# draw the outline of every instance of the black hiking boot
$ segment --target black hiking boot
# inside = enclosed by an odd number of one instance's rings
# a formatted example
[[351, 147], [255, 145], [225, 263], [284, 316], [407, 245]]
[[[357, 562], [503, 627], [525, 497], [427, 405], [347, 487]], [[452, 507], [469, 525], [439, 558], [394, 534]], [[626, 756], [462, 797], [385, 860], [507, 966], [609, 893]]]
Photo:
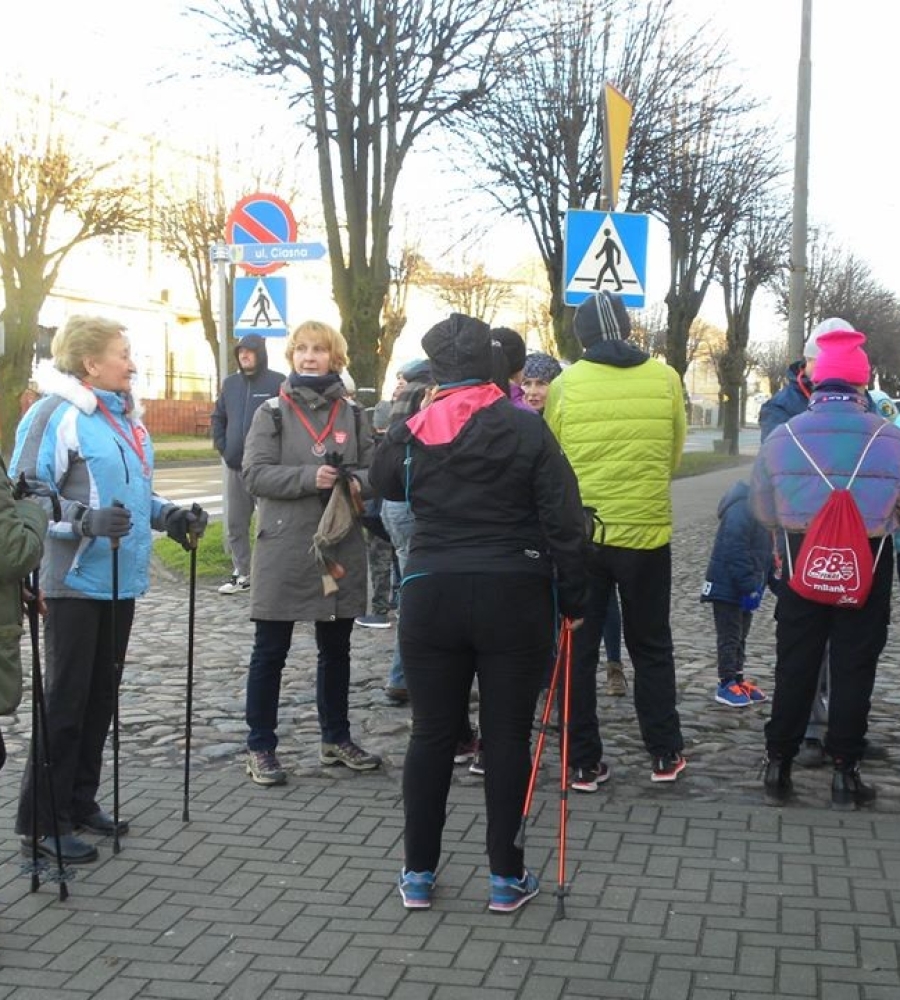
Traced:
[[851, 810], [870, 805], [874, 803], [877, 797], [877, 789], [873, 786], [864, 784], [861, 777], [857, 763], [848, 763], [836, 758], [832, 784], [832, 807], [839, 810]]
[[779, 804], [785, 803], [791, 799], [794, 793], [791, 773], [792, 759], [772, 754], [769, 754], [764, 762], [763, 775], [763, 781], [765, 793], [768, 799]]

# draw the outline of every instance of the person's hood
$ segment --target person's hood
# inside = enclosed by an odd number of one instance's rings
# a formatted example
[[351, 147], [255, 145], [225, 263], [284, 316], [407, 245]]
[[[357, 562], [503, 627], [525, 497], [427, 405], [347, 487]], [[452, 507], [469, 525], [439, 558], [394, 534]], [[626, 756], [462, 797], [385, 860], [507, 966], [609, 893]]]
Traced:
[[717, 515], [720, 520], [729, 508], [733, 506], [740, 501], [748, 499], [750, 490], [748, 482], [739, 479], [720, 500], [717, 509]]
[[601, 340], [595, 342], [585, 350], [582, 360], [624, 368], [635, 367], [649, 360], [650, 355], [629, 341], [625, 340]]
[[265, 338], [258, 334], [254, 333], [250, 333], [242, 336], [235, 346], [234, 351], [235, 360], [237, 360], [239, 350], [244, 349], [250, 350], [255, 353], [257, 361], [254, 375], [259, 374], [267, 370], [268, 366], [268, 358]]
[[398, 433], [406, 432], [422, 446], [444, 452], [442, 461], [452, 468], [457, 477], [471, 481], [491, 481], [499, 477], [517, 452], [518, 442], [516, 434], [512, 432], [507, 407], [511, 405], [507, 397], [492, 383], [450, 390], [396, 428]]
[[[88, 415], [93, 414], [97, 408], [97, 395], [89, 386], [73, 375], [62, 372], [56, 368], [52, 361], [44, 359], [35, 368], [34, 379], [37, 390], [43, 395], [57, 395], [74, 405], [82, 412]], [[140, 420], [144, 411], [140, 401], [131, 394], [109, 393], [109, 397], [116, 396], [122, 399], [125, 413]]]

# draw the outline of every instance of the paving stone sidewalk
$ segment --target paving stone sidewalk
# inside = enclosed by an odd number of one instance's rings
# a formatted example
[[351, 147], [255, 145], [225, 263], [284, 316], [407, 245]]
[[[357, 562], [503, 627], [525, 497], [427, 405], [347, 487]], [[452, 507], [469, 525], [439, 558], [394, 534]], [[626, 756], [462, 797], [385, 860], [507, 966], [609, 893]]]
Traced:
[[[900, 993], [900, 698], [897, 685], [900, 644], [894, 631], [883, 657], [871, 720], [871, 736], [890, 747], [890, 758], [865, 770], [881, 791], [876, 810], [841, 815], [828, 809], [830, 776], [826, 770], [798, 772], [799, 803], [783, 810], [764, 804], [758, 777], [766, 706], [737, 711], [713, 703], [715, 637], [709, 610], [698, 601], [720, 495], [741, 469], [677, 482], [673, 612], [681, 714], [690, 767], [674, 786], [651, 785], [630, 699], [599, 698], [612, 781], [596, 795], [572, 796], [567, 845], [565, 919], [557, 920], [558, 760], [555, 743], [548, 747], [527, 844], [528, 863], [542, 875], [542, 894], [516, 915], [487, 913], [482, 781], [457, 768], [434, 909], [406, 914], [394, 886], [402, 855], [401, 767], [408, 733], [408, 711], [386, 705], [382, 691], [395, 632], [355, 629], [351, 715], [356, 738], [386, 756], [383, 773], [361, 775], [318, 767], [312, 635], [299, 625], [283, 691], [279, 754], [292, 773], [288, 787], [262, 790], [243, 775], [243, 682], [253, 634], [244, 597], [220, 597], [211, 581], [198, 588], [190, 822], [182, 822], [187, 594], [185, 583], [157, 571], [152, 594], [140, 602], [122, 693], [122, 812], [133, 824], [116, 857], [104, 840], [99, 863], [73, 870], [68, 902], [59, 902], [52, 881], [32, 893], [12, 831], [14, 804], [29, 725], [28, 694], [19, 717], [3, 721], [11, 758], [0, 782], [0, 1000], [49, 1000], [53, 998], [313, 998], [343, 995], [364, 998], [645, 998], [651, 1000], [820, 996], [826, 1000], [895, 1000]], [[768, 596], [750, 634], [752, 671], [764, 689], [771, 690], [773, 651], [772, 601]]]

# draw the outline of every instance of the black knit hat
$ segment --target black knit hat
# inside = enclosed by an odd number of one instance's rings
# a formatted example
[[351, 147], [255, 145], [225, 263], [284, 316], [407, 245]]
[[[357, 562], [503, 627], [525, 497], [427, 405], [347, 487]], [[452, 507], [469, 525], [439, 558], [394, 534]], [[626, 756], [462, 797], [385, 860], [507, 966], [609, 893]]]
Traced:
[[423, 337], [421, 343], [423, 349], [431, 361], [432, 376], [437, 384], [442, 385], [470, 380], [487, 381], [491, 379], [492, 350], [490, 326], [480, 320], [457, 313], [452, 313], [449, 318], [435, 325]]
[[573, 328], [576, 335], [585, 349], [597, 342], [604, 340], [626, 340], [631, 332], [630, 319], [621, 296], [603, 290], [597, 292], [578, 306], [575, 314]]
[[503, 353], [508, 373], [512, 375], [522, 370], [525, 362], [527, 351], [524, 339], [518, 332], [505, 327], [491, 329], [491, 335], [494, 346], [499, 346]]

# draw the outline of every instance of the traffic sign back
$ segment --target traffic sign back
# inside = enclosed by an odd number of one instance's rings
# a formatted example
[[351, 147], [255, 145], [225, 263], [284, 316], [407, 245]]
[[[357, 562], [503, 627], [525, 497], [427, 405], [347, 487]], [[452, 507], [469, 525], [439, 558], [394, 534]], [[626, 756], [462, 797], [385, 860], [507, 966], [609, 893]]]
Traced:
[[[264, 244], [293, 243], [296, 238], [297, 225], [290, 206], [275, 194], [255, 193], [240, 200], [230, 213], [226, 222], [226, 239], [229, 244], [259, 245]], [[274, 262], [261, 265], [242, 263], [237, 265], [250, 274], [268, 274], [284, 266], [284, 262]]]

